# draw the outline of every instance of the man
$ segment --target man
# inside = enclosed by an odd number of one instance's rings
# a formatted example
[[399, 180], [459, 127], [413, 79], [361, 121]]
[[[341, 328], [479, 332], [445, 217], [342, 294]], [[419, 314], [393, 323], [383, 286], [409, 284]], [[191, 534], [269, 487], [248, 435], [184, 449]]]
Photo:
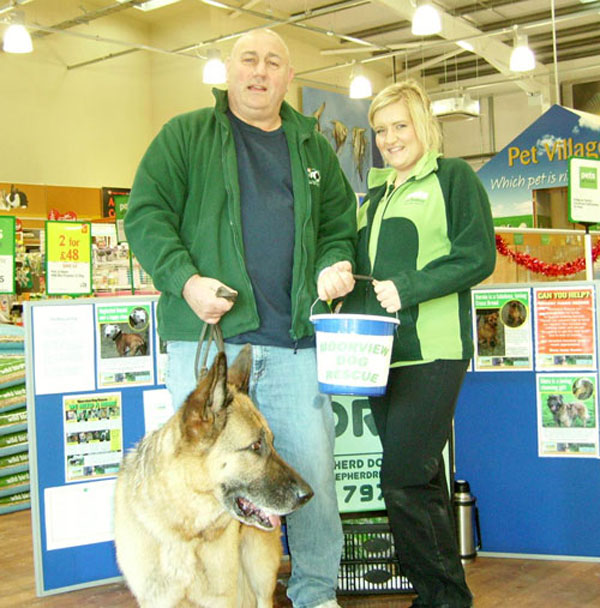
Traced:
[[[313, 328], [309, 318], [311, 305], [323, 312], [325, 300], [343, 296], [353, 288], [352, 266], [356, 229], [356, 204], [354, 195], [329, 144], [315, 129], [315, 120], [301, 115], [283, 101], [293, 74], [286, 45], [276, 33], [265, 29], [242, 36], [235, 44], [228, 62], [228, 91], [213, 90], [217, 105], [179, 116], [168, 122], [151, 144], [140, 165], [132, 190], [124, 226], [132, 249], [161, 292], [158, 308], [158, 330], [168, 345], [167, 385], [178, 408], [195, 385], [194, 362], [202, 322], [221, 325], [230, 359], [247, 343], [252, 343], [253, 368], [249, 391], [273, 429], [277, 451], [311, 484], [316, 496], [304, 507], [286, 519], [292, 569], [287, 593], [296, 608], [336, 608], [335, 589], [343, 539], [336, 498], [333, 473], [334, 421], [329, 398], [318, 392]], [[237, 292], [236, 302], [216, 296], [220, 286]]]

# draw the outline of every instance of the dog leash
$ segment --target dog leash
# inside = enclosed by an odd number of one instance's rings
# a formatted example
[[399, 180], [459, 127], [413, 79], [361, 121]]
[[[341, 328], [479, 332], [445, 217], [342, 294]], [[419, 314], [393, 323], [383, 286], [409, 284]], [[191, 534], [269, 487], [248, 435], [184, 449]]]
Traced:
[[[219, 352], [224, 352], [224, 341], [221, 329], [218, 323], [214, 324], [209, 324], [204, 322], [199, 338], [195, 356], [194, 369], [197, 382], [205, 377], [208, 372], [207, 360], [211, 345], [214, 341]], [[230, 301], [235, 302], [238, 294], [222, 286], [217, 289], [216, 294], [217, 297], [222, 297]]]

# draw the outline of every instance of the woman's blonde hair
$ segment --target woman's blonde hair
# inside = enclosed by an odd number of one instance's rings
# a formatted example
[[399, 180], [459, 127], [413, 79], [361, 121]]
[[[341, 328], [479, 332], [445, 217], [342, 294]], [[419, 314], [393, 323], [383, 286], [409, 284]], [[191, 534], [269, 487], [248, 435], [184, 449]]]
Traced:
[[369, 108], [368, 119], [372, 129], [375, 114], [381, 109], [395, 102], [402, 101], [406, 106], [410, 115], [417, 137], [426, 151], [434, 150], [441, 151], [442, 141], [441, 132], [438, 121], [433, 114], [430, 99], [422, 87], [414, 80], [411, 79], [389, 85], [376, 95]]

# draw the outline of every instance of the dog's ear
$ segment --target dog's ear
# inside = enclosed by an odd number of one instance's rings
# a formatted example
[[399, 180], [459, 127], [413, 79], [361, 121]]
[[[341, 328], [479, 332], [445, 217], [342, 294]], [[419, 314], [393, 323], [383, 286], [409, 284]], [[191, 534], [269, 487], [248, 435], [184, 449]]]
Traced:
[[208, 435], [207, 429], [212, 426], [217, 432], [224, 426], [226, 415], [225, 409], [231, 401], [232, 397], [227, 388], [227, 365], [225, 353], [218, 353], [211, 367], [205, 376], [200, 381], [197, 387], [188, 397], [183, 407], [182, 422], [186, 436], [191, 439], [196, 438], [199, 434]]
[[228, 373], [228, 381], [232, 384], [239, 390], [247, 394], [249, 393], [249, 384], [252, 367], [252, 348], [250, 344], [246, 344], [240, 352], [231, 366]]

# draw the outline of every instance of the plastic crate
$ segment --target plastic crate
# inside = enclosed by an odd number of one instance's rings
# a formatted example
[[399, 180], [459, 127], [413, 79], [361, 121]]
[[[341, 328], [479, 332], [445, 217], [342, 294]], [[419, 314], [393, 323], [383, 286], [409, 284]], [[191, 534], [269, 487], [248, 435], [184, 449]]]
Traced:
[[392, 534], [388, 523], [358, 523], [356, 524], [343, 524], [344, 544], [340, 568], [338, 576], [338, 593], [350, 595], [355, 594], [378, 594], [413, 593], [412, 585], [402, 573], [397, 559]]

